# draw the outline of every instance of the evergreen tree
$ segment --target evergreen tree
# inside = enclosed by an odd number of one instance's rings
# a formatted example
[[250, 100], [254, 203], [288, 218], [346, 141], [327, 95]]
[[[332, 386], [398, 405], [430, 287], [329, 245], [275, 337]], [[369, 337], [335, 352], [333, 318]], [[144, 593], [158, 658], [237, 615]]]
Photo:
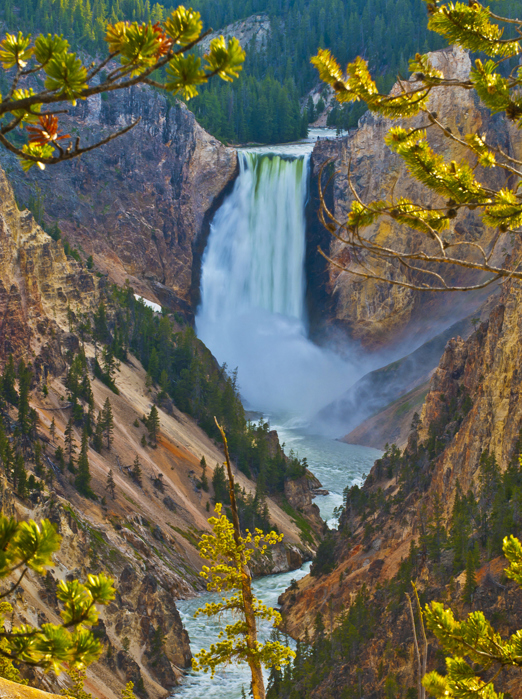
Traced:
[[88, 458], [88, 437], [87, 432], [84, 428], [82, 435], [81, 449], [77, 464], [77, 474], [74, 482], [77, 489], [81, 494], [88, 498], [93, 498], [95, 494], [92, 490], [90, 485], [91, 477]]
[[101, 423], [104, 437], [107, 445], [107, 449], [110, 451], [113, 440], [114, 421], [111, 404], [109, 398], [106, 398], [103, 408], [101, 416]]
[[[402, 198], [363, 202], [356, 196], [346, 217], [341, 222], [323, 207], [323, 213], [337, 236], [345, 236], [351, 261], [364, 254], [366, 279], [381, 280], [383, 265], [401, 267], [405, 246], [408, 250], [407, 271], [400, 280], [394, 273], [394, 283], [412, 290], [460, 291], [479, 288], [485, 275], [490, 283], [501, 278], [522, 279], [522, 271], [515, 265], [495, 263], [495, 255], [502, 255], [501, 233], [518, 232], [522, 224], [519, 194], [521, 160], [505, 153], [495, 140], [481, 131], [460, 132], [457, 136], [449, 127], [450, 116], [431, 111], [429, 100], [435, 87], [439, 95], [452, 88], [447, 98], [458, 105], [458, 90], [468, 91], [493, 115], [501, 115], [521, 127], [522, 113], [519, 102], [520, 78], [514, 64], [522, 41], [519, 32], [506, 33], [506, 28], [519, 25], [519, 19], [499, 16], [476, 1], [471, 5], [430, 3], [428, 27], [449, 43], [479, 55], [469, 76], [461, 81], [446, 77], [431, 61], [429, 54], [416, 53], [408, 65], [414, 80], [401, 82], [401, 89], [392, 93], [382, 90], [370, 73], [368, 62], [359, 56], [342, 68], [327, 48], [321, 48], [312, 60], [322, 81], [333, 88], [339, 103], [363, 102], [382, 118], [404, 120], [390, 129], [385, 138], [386, 145], [401, 159], [411, 176], [422, 185], [417, 199]], [[475, 262], [476, 242], [465, 222], [470, 212], [477, 209], [482, 226], [498, 231], [480, 263]], [[428, 130], [465, 149], [466, 158], [449, 162], [433, 146], [437, 139], [428, 138]], [[401, 225], [403, 233], [394, 235], [394, 241], [383, 246], [378, 237], [366, 230], [382, 219]], [[469, 270], [468, 281], [457, 285], [454, 274], [463, 267]], [[427, 200], [439, 196], [447, 205], [434, 210]], [[356, 271], [349, 264], [344, 271]], [[374, 19], [367, 4], [368, 18]], [[368, 23], [363, 14], [363, 26]]]
[[[102, 573], [98, 575], [90, 575], [85, 585], [76, 580], [61, 582], [58, 594], [58, 603], [63, 620], [58, 624], [47, 623], [40, 626], [24, 625], [23, 631], [31, 640], [30, 644], [20, 640], [20, 629], [11, 625], [8, 620], [12, 619], [13, 607], [5, 602], [0, 609], [0, 626], [3, 630], [1, 651], [7, 659], [47, 671], [52, 669], [56, 672], [78, 667], [84, 668], [99, 658], [103, 650], [102, 643], [89, 628], [98, 623], [97, 605], [108, 605], [115, 597], [115, 591], [111, 580]], [[57, 534], [55, 526], [47, 519], [37, 523], [32, 520], [20, 521], [0, 515], [0, 528], [3, 533], [3, 554], [0, 558], [0, 578], [10, 581], [6, 591], [9, 595], [16, 592], [29, 571], [38, 576], [43, 574], [46, 568], [56, 565], [52, 556], [59, 550], [61, 537]]]
[[72, 470], [74, 467], [74, 455], [76, 451], [76, 441], [74, 435], [73, 421], [71, 417], [66, 426], [64, 434], [64, 442], [68, 458], [68, 467]]
[[207, 469], [206, 461], [204, 456], [202, 456], [200, 463], [202, 467], [201, 486], [201, 488], [206, 492], [210, 491], [209, 490], [209, 486], [208, 479], [206, 473], [206, 467]]
[[54, 414], [53, 416], [49, 430], [50, 432], [50, 436], [53, 443], [55, 442], [56, 434], [56, 426]]
[[472, 604], [474, 592], [477, 586], [475, 571], [475, 557], [473, 551], [469, 550], [467, 556], [465, 574], [465, 582], [463, 590], [463, 600], [468, 604]]
[[112, 499], [115, 500], [116, 486], [113, 476], [113, 472], [112, 469], [109, 471], [107, 476], [106, 489], [109, 493]]
[[13, 483], [15, 490], [19, 496], [23, 499], [27, 496], [27, 475], [22, 454], [21, 453], [16, 456], [13, 472]]
[[142, 475], [141, 464], [137, 453], [131, 470], [131, 476], [134, 481], [141, 487], [142, 483]]
[[228, 483], [225, 474], [224, 466], [216, 463], [212, 478], [212, 484], [214, 492], [214, 502], [226, 504], [229, 502], [229, 494]]
[[59, 470], [63, 472], [63, 471], [65, 467], [65, 458], [63, 448], [59, 445], [55, 451], [55, 457], [58, 463]]
[[103, 420], [102, 411], [99, 411], [94, 434], [93, 441], [93, 446], [96, 451], [100, 453], [103, 447]]
[[152, 405], [150, 412], [146, 419], [146, 424], [149, 434], [149, 438], [153, 447], [157, 447], [157, 440], [159, 432], [160, 426], [160, 420], [158, 411], [155, 405]]
[[14, 362], [12, 354], [10, 354], [6, 363], [2, 377], [2, 392], [4, 397], [7, 402], [16, 407], [18, 403], [18, 394], [15, 387], [16, 377]]

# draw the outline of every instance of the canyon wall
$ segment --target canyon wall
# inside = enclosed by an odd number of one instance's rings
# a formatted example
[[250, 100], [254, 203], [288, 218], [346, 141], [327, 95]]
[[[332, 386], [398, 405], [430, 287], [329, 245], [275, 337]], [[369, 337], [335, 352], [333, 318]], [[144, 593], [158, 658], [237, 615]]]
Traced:
[[[484, 499], [495, 495], [481, 491], [484, 481], [483, 454], [494, 455], [502, 474], [509, 468], [516, 473], [522, 425], [522, 329], [522, 286], [514, 281], [506, 285], [488, 319], [481, 323], [466, 341], [459, 337], [450, 340], [429, 384], [429, 390], [417, 424], [412, 427], [402, 457], [389, 451], [375, 464], [361, 491], [348, 494], [338, 530], [332, 537], [333, 567], [315, 577], [307, 576], [281, 598], [286, 628], [294, 637], [313, 637], [317, 632], [317, 613], [322, 614], [327, 634], [342, 627], [347, 610], [361, 594], [366, 595], [365, 607], [372, 610], [374, 621], [370, 636], [354, 633], [355, 658], [349, 663], [350, 651], [315, 675], [316, 681], [309, 697], [329, 697], [358, 686], [364, 697], [383, 697], [388, 682], [393, 682], [401, 696], [417, 682], [411, 623], [404, 593], [410, 591], [410, 579], [415, 580], [423, 600], [444, 600], [462, 616], [472, 609], [481, 609], [505, 637], [522, 626], [521, 591], [502, 574], [507, 563], [501, 555], [482, 556], [476, 572], [477, 585], [471, 606], [464, 600], [464, 566], [453, 568], [451, 517], [457, 493], [471, 493], [481, 508], [487, 506]], [[449, 538], [436, 564], [429, 554], [429, 543], [435, 515]], [[502, 676], [499, 687], [517, 699], [522, 696], [515, 669]], [[444, 672], [443, 658], [433, 637], [429, 636], [428, 668]], [[514, 521], [503, 519], [502, 535], [522, 533], [520, 520], [515, 514]], [[341, 653], [334, 643], [332, 654]], [[480, 540], [476, 533], [471, 542]]]
[[[483, 301], [488, 291], [461, 294], [420, 292], [376, 281], [358, 278], [313, 257], [315, 268], [308, 275], [313, 307], [320, 309], [314, 315], [315, 332], [338, 328], [361, 343], [367, 350], [396, 349], [405, 354], [426, 339], [470, 313]], [[338, 220], [345, 221], [353, 199], [348, 182], [348, 168], [354, 186], [364, 202], [384, 198], [393, 193], [396, 198], [403, 196], [435, 207], [442, 199], [432, 194], [410, 177], [402, 160], [384, 145], [384, 137], [393, 124], [416, 128], [428, 123], [424, 114], [407, 121], [392, 121], [368, 112], [359, 120], [359, 127], [344, 137], [333, 140], [320, 140], [315, 146], [312, 157], [313, 187], [311, 207], [315, 212], [318, 208], [317, 183], [321, 166], [330, 159], [334, 163], [325, 170], [324, 182], [335, 169], [333, 183], [327, 192], [328, 202]], [[454, 88], [433, 89], [429, 104], [445, 125], [458, 135], [471, 131], [485, 132], [492, 141], [498, 143], [509, 155], [520, 155], [522, 147], [517, 129], [499, 118], [493, 117], [476, 101], [472, 92]], [[382, 244], [400, 241], [400, 249], [414, 251], [424, 242], [422, 236], [384, 216], [363, 233]], [[311, 256], [315, 255], [318, 244], [336, 262], [348, 268], [358, 269], [347, 247], [320, 229], [322, 225], [311, 218], [308, 244]], [[445, 77], [467, 78], [471, 65], [468, 54], [457, 47], [429, 54], [433, 65], [442, 71]], [[474, 212], [469, 212], [454, 220], [447, 239], [454, 242], [464, 232], [467, 238], [486, 246], [492, 239], [493, 231], [485, 228]], [[468, 151], [443, 135], [438, 129], [428, 129], [428, 141], [447, 161], [469, 159]], [[396, 265], [381, 265], [376, 270], [386, 278], [416, 280], [412, 273], [407, 274]], [[464, 284], [471, 279], [467, 272], [461, 270], [450, 277], [453, 282]], [[501, 179], [488, 173], [489, 182], [501, 187]], [[327, 321], [316, 320], [322, 314], [327, 317]], [[485, 174], [478, 169], [479, 180]], [[404, 337], [409, 341], [404, 348]]]
[[[42, 488], [20, 497], [14, 493], [7, 457], [1, 453], [0, 505], [3, 512], [21, 518], [50, 518], [64, 539], [52, 569], [44, 576], [27, 575], [15, 605], [17, 620], [32, 623], [58, 619], [56, 586], [60, 581], [106, 570], [116, 581], [117, 600], [102, 611], [97, 631], [106, 645], [101, 661], [88, 668], [86, 688], [99, 698], [116, 699], [125, 683], [132, 680], [139, 699], [166, 698], [192, 660], [188, 640], [174, 601], [191, 596], [205, 587], [198, 573], [203, 563], [196, 548], [201, 533], [209, 529], [208, 518], [213, 506], [213, 488], [201, 488], [204, 457], [210, 482], [214, 468], [224, 460], [220, 448], [193, 420], [170, 402], [158, 404], [160, 430], [156, 448], [147, 442], [143, 418], [157, 399], [157, 389], [151, 385], [141, 364], [129, 353], [115, 374], [116, 393], [91, 373], [104, 348], [78, 329], [80, 319], [93, 321], [93, 313], [104, 299], [109, 326], [115, 309], [105, 276], [66, 255], [62, 244], [45, 233], [27, 210], [19, 210], [5, 173], [0, 169], [0, 364], [2, 371], [10, 354], [16, 367], [22, 358], [34, 368], [29, 399], [40, 456], [25, 443], [24, 461], [27, 475], [42, 479]], [[67, 382], [68, 369], [80, 349], [85, 354], [92, 392], [93, 420], [109, 399], [114, 420], [113, 445], [96, 450], [91, 439], [87, 449], [93, 495], [89, 498], [82, 496], [75, 485], [75, 468], [60, 466], [58, 448], [66, 452], [65, 431], [71, 424], [77, 452], [82, 436]], [[286, 537], [276, 549], [266, 573], [293, 570], [312, 557], [316, 545], [304, 540], [299, 526], [272, 498], [266, 497], [271, 520]], [[310, 496], [317, 483], [306, 477], [292, 496], [292, 505], [304, 509], [321, 536], [322, 526]], [[2, 402], [0, 415], [13, 450], [16, 446], [17, 406]], [[36, 673], [30, 676], [31, 682], [46, 690], [59, 691], [67, 679]], [[254, 496], [257, 485], [236, 469], [235, 477], [245, 496]], [[132, 478], [130, 469], [137, 456], [141, 466], [141, 479]], [[106, 490], [109, 471], [115, 481], [115, 498]], [[187, 329], [171, 316], [173, 331]], [[281, 450], [275, 432], [272, 437], [273, 449]], [[101, 266], [105, 252], [97, 257]]]
[[92, 254], [95, 269], [121, 285], [128, 277], [137, 292], [190, 318], [199, 293], [199, 267], [211, 218], [237, 173], [237, 156], [235, 150], [225, 147], [201, 128], [190, 111], [180, 102], [143, 86], [137, 86], [127, 91], [92, 97], [77, 106], [70, 116], [61, 117], [61, 125], [65, 132], [80, 137], [82, 144], [94, 142], [138, 120], [139, 124], [124, 136], [76, 160], [40, 172], [35, 168], [25, 175], [9, 153], [0, 155], [21, 207], [30, 204], [48, 230], [57, 224], [72, 246], [78, 248], [84, 260]]

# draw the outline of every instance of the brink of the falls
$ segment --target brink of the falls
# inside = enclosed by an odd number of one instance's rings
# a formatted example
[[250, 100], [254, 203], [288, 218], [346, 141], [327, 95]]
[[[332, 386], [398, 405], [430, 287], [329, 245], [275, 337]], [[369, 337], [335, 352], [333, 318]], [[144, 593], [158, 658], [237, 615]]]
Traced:
[[238, 369], [238, 380], [241, 393], [251, 407], [268, 412], [287, 413], [306, 418], [335, 397], [353, 380], [353, 368], [330, 351], [318, 347], [308, 339], [305, 300], [305, 275], [304, 264], [306, 248], [305, 213], [309, 174], [309, 152], [293, 158], [263, 152], [239, 152], [240, 171], [233, 190], [215, 215], [202, 263], [201, 303], [196, 320], [197, 333], [221, 363], [226, 363], [229, 370]]

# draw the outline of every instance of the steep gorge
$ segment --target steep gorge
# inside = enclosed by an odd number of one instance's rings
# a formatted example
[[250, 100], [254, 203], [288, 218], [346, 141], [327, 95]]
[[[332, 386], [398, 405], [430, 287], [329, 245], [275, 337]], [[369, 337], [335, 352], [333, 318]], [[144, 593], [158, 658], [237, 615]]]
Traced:
[[[376, 462], [361, 491], [347, 488], [340, 526], [330, 542], [332, 567], [302, 580], [282, 597], [286, 629], [295, 637], [316, 636], [315, 654], [320, 657], [322, 645], [317, 636], [317, 614], [321, 614], [326, 634], [334, 634], [330, 652], [335, 662], [318, 661], [311, 682], [301, 679], [301, 690], [311, 697], [352, 696], [351, 692], [377, 698], [392, 684], [402, 697], [416, 682], [416, 663], [413, 650], [413, 635], [404, 593], [409, 591], [410, 579], [416, 580], [423, 601], [444, 600], [462, 615], [473, 609], [482, 609], [505, 637], [521, 626], [521, 591], [501, 574], [506, 562], [498, 553], [498, 544], [489, 552], [482, 547], [476, 575], [477, 585], [471, 606], [465, 602], [463, 565], [455, 567], [451, 535], [456, 499], [469, 492], [487, 515], [488, 527], [500, 527], [498, 537], [510, 533], [521, 536], [522, 524], [516, 513], [512, 522], [506, 515], [504, 524], [491, 512], [493, 493], [484, 493], [485, 466], [493, 456], [501, 474], [518, 472], [518, 458], [521, 448], [522, 408], [520, 368], [521, 322], [521, 289], [519, 283], [509, 283], [486, 321], [467, 340], [451, 339], [431, 380], [418, 425], [412, 430], [402, 456], [392, 449]], [[352, 634], [353, 649], [339, 647], [344, 634], [348, 634], [347, 609], [362, 598], [369, 615], [363, 616]], [[499, 686], [517, 699], [522, 695], [515, 670], [502, 677]], [[438, 561], [430, 553], [430, 539], [436, 526], [442, 526], [442, 552]], [[428, 669], [445, 669], [433, 638], [429, 638]], [[482, 542], [479, 533], [472, 535], [472, 541]], [[511, 507], [508, 500], [503, 513]], [[284, 692], [272, 696], [290, 696]]]
[[[0, 282], [1, 366], [3, 370], [10, 355], [31, 364], [33, 372], [29, 404], [34, 413], [36, 439], [43, 447], [39, 457], [26, 445], [25, 467], [30, 475], [46, 473], [47, 488], [19, 498], [13, 491], [12, 479], [1, 478], [1, 511], [22, 518], [51, 518], [64, 539], [54, 567], [43, 580], [29, 575], [16, 605], [18, 620], [57, 619], [56, 585], [59, 580], [105, 569], [115, 577], [119, 596], [102, 615], [98, 630], [107, 645], [101, 661], [88, 670], [87, 688], [97, 696], [115, 699], [126, 682], [132, 680], [139, 698], [165, 697], [190, 663], [190, 648], [174, 600], [191, 596], [204, 587], [197, 574], [202, 564], [196, 549], [199, 534], [206, 529], [214, 491], [201, 489], [202, 456], [208, 465], [208, 477], [224, 458], [218, 445], [190, 418], [169, 402], [159, 405], [160, 431], [157, 448], [151, 448], [142, 419], [157, 398], [157, 389], [147, 381], [146, 371], [130, 353], [116, 372], [117, 395], [99, 379], [91, 378], [94, 416], [109, 399], [114, 417], [112, 448], [88, 449], [93, 500], [81, 496], [74, 484], [75, 474], [59, 465], [56, 448], [65, 450], [65, 432], [70, 422], [76, 446], [81, 442], [81, 428], [75, 425], [67, 377], [73, 357], [84, 351], [89, 374], [103, 348], [79, 329], [81, 322], [91, 318], [103, 299], [107, 305], [109, 326], [114, 312], [108, 280], [65, 254], [62, 243], [51, 238], [35, 222], [29, 211], [19, 211], [6, 175], [0, 170]], [[310, 494], [317, 484], [307, 474], [287, 492], [294, 509], [289, 516], [272, 498], [266, 498], [271, 521], [285, 534], [285, 545], [275, 551], [268, 573], [298, 568], [304, 559], [311, 557], [322, 526]], [[1, 416], [11, 444], [16, 445], [17, 413], [15, 406], [1, 405]], [[37, 674], [32, 682], [56, 692], [65, 680]], [[297, 509], [302, 509], [306, 521], [319, 533], [303, 539], [304, 530], [296, 524]], [[235, 478], [247, 497], [255, 494], [255, 484], [238, 471]], [[143, 473], [140, 482], [130, 476], [130, 465], [138, 455]], [[113, 472], [117, 498], [111, 498], [106, 486], [109, 469]], [[271, 452], [277, 456], [281, 450], [275, 434], [268, 434]], [[169, 321], [180, 332], [184, 327], [172, 316]]]
[[199, 265], [211, 218], [237, 173], [237, 151], [225, 147], [201, 128], [190, 111], [180, 101], [171, 102], [163, 95], [148, 88], [135, 87], [127, 92], [92, 97], [77, 106], [63, 121], [64, 130], [92, 142], [138, 120], [139, 124], [124, 136], [72, 163], [25, 175], [10, 154], [1, 153], [1, 162], [9, 177], [20, 205], [31, 207], [48, 231], [57, 225], [73, 247], [79, 249], [84, 260], [92, 254], [96, 269], [120, 286], [128, 278], [139, 293], [191, 319], [199, 291]]

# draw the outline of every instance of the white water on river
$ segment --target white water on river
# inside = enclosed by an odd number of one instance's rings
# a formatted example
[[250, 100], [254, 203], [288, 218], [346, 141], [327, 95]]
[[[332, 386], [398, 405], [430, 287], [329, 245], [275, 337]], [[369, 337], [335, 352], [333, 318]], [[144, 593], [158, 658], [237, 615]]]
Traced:
[[[362, 482], [363, 473], [368, 473], [375, 460], [381, 456], [381, 452], [374, 449], [338, 442], [324, 437], [307, 434], [302, 428], [293, 427], [291, 423], [279, 424], [272, 422], [271, 427], [277, 429], [282, 442], [286, 443], [287, 452], [292, 448], [300, 458], [306, 458], [311, 470], [321, 481], [323, 487], [329, 490], [329, 495], [316, 498], [322, 517], [334, 527], [333, 510], [342, 503], [342, 492], [345, 487]], [[247, 696], [250, 684], [248, 665], [230, 667], [219, 671], [212, 681], [209, 674], [189, 672], [182, 684], [172, 695], [174, 699], [241, 699], [242, 686]], [[175, 602], [189, 635], [192, 653], [196, 653], [202, 648], [208, 649], [211, 643], [216, 641], [219, 632], [229, 621], [225, 618], [218, 620], [210, 620], [205, 617], [193, 618], [194, 610], [216, 597], [212, 594], [206, 593], [193, 599]], [[257, 579], [254, 583], [255, 594], [268, 605], [277, 606], [278, 597], [289, 586], [292, 579], [299, 579], [309, 572], [310, 563], [305, 563], [301, 569]], [[271, 631], [265, 624], [261, 627], [260, 640], [267, 640]], [[290, 638], [287, 643], [294, 648], [294, 642]]]

